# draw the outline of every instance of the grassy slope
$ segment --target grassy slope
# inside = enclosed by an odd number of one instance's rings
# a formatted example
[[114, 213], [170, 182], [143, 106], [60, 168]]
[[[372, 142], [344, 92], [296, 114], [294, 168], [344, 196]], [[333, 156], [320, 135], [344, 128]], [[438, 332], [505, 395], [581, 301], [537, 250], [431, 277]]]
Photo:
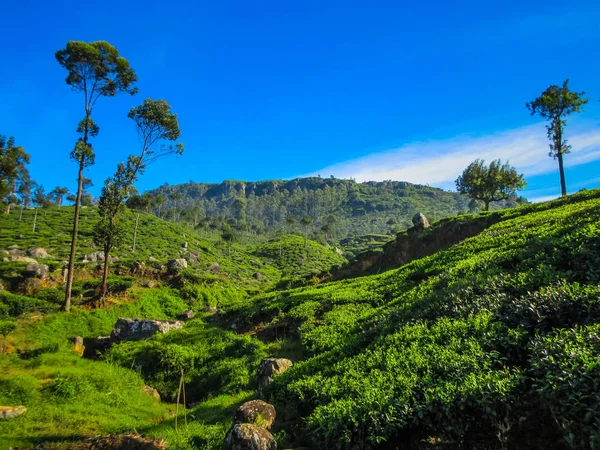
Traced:
[[298, 422], [302, 435], [312, 437], [311, 444], [335, 448], [372, 448], [385, 441], [398, 445], [406, 441], [444, 442], [451, 446], [530, 448], [589, 448], [600, 443], [600, 417], [598, 387], [600, 376], [600, 342], [598, 338], [600, 315], [600, 191], [594, 190], [555, 201], [500, 212], [503, 219], [480, 234], [448, 249], [382, 274], [282, 292], [267, 293], [232, 313], [260, 320], [290, 321], [299, 328], [303, 342], [313, 356], [298, 364], [279, 379], [273, 394], [281, 415]]
[[[145, 260], [149, 257], [153, 257], [164, 263], [170, 259], [183, 257], [189, 260], [189, 252], [197, 252], [199, 261], [193, 268], [202, 271], [208, 271], [213, 263], [218, 263], [221, 267], [219, 277], [232, 283], [236, 286], [257, 290], [263, 289], [277, 282], [280, 277], [279, 271], [271, 266], [264, 266], [259, 260], [257, 268], [255, 257], [249, 254], [242, 248], [235, 246], [230, 259], [226, 248], [223, 243], [204, 239], [181, 225], [162, 220], [150, 214], [142, 214], [140, 218], [136, 250], [135, 254], [131, 253], [135, 215], [126, 208], [123, 218], [126, 228], [130, 230], [123, 246], [114, 250], [111, 254], [118, 257], [123, 261], [138, 259]], [[24, 210], [22, 220], [19, 222], [19, 210], [13, 210], [10, 215], [0, 214], [0, 249], [5, 249], [12, 245], [17, 245], [24, 250], [34, 247], [44, 247], [53, 261], [68, 260], [73, 207], [53, 208], [38, 210], [36, 233], [33, 232], [34, 210]], [[77, 256], [79, 260], [86, 254], [99, 249], [93, 247], [92, 228], [98, 219], [97, 210], [94, 206], [81, 209]], [[265, 275], [261, 280], [257, 280], [252, 276], [258, 271]], [[184, 252], [181, 245], [188, 242], [188, 251]], [[249, 262], [255, 259], [255, 264]]]
[[[287, 291], [264, 294], [247, 301], [223, 296], [221, 307], [233, 316], [290, 323], [298, 328], [308, 357], [278, 379], [271, 395], [291, 440], [306, 441], [316, 448], [372, 448], [388, 441], [392, 447], [410, 441], [426, 447], [422, 439], [448, 446], [530, 448], [589, 448], [598, 437], [599, 322], [600, 238], [600, 191], [591, 191], [553, 202], [500, 212], [503, 220], [476, 236], [449, 249], [382, 274]], [[131, 430], [167, 438], [171, 448], [219, 448], [236, 406], [253, 396], [253, 376], [258, 360], [265, 355], [303, 354], [284, 342], [263, 343], [249, 336], [240, 336], [212, 325], [202, 316], [188, 323], [184, 329], [160, 338], [117, 346], [101, 361], [84, 361], [73, 357], [67, 338], [76, 335], [89, 337], [108, 334], [118, 316], [173, 318], [199, 300], [189, 293], [192, 282], [180, 290], [134, 288], [127, 298], [136, 299], [104, 309], [50, 314], [41, 319], [25, 315], [19, 321], [19, 328], [1, 345], [13, 345], [21, 352], [0, 356], [0, 403], [26, 404], [30, 412], [16, 420], [0, 423], [0, 447], [76, 438], [83, 435]], [[129, 368], [139, 366], [146, 383], [157, 386], [168, 401], [183, 366], [192, 399], [201, 402], [188, 411], [189, 427], [176, 433], [168, 412], [174, 405], [158, 404], [140, 392], [143, 380]]]
[[329, 271], [333, 266], [339, 266], [346, 262], [345, 258], [337, 253], [333, 250], [311, 240], [306, 240], [306, 246], [302, 237], [294, 235], [287, 235], [280, 239], [275, 239], [257, 246], [250, 250], [251, 253], [275, 264], [277, 268], [281, 270], [284, 275], [298, 277], [304, 277], [312, 275], [317, 275], [323, 272]]

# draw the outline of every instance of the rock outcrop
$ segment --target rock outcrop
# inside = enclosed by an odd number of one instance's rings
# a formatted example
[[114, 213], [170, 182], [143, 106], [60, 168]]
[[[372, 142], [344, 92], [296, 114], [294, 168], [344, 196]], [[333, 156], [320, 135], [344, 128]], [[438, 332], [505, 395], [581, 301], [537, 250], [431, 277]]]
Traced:
[[32, 257], [34, 258], [45, 259], [49, 258], [49, 256], [47, 252], [44, 248], [38, 247], [33, 247], [35, 248], [30, 248], [27, 253]]
[[276, 442], [272, 435], [264, 428], [252, 424], [244, 423], [236, 423], [228, 432], [225, 438], [223, 449], [226, 450], [276, 450], [277, 446]]
[[41, 264], [34, 262], [33, 263], [29, 263], [24, 271], [24, 275], [28, 275], [44, 280], [46, 279], [49, 273], [49, 265]]
[[251, 400], [240, 406], [236, 412], [235, 419], [237, 423], [250, 423], [269, 430], [274, 422], [276, 416], [276, 412], [274, 406], [261, 400]]
[[194, 311], [192, 310], [185, 310], [179, 317], [179, 319], [183, 321], [191, 320], [195, 315]]
[[144, 385], [142, 389], [143, 393], [150, 396], [154, 398], [160, 403], [161, 399], [160, 395], [157, 390], [147, 385]]
[[266, 358], [261, 361], [257, 373], [258, 390], [261, 395], [265, 395], [266, 389], [272, 382], [274, 378], [274, 376], [285, 372], [293, 365], [292, 361], [282, 358]]
[[26, 407], [21, 405], [22, 406], [0, 406], [0, 418], [5, 420], [12, 419], [26, 413], [27, 409]]
[[422, 230], [426, 228], [430, 227], [430, 225], [429, 221], [425, 215], [419, 212], [419, 213], [415, 214], [412, 219], [413, 224], [418, 230]]
[[178, 259], [173, 259], [168, 261], [167, 263], [167, 267], [170, 271], [174, 272], [178, 272], [179, 270], [184, 269], [188, 267], [187, 261], [185, 259], [181, 258], [176, 258]]
[[72, 350], [80, 356], [84, 356], [85, 350], [84, 342], [83, 338], [79, 336], [76, 336], [72, 338], [73, 346]]
[[111, 334], [111, 339], [115, 342], [130, 340], [141, 340], [149, 338], [159, 332], [164, 334], [174, 329], [178, 329], [183, 327], [183, 322], [179, 321], [141, 319], [133, 318], [119, 318]]

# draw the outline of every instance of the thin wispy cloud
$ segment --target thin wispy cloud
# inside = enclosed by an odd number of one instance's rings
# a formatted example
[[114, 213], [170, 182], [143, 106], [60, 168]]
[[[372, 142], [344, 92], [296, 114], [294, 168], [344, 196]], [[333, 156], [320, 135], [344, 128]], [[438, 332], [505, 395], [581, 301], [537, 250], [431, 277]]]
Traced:
[[[410, 143], [398, 148], [372, 154], [356, 159], [326, 167], [313, 173], [332, 175], [338, 178], [353, 178], [360, 182], [365, 181], [400, 180], [420, 184], [427, 184], [445, 188], [453, 188], [455, 180], [466, 166], [477, 158], [489, 161], [496, 159], [508, 161], [527, 177], [557, 171], [557, 162], [548, 156], [548, 141], [544, 125], [540, 123], [486, 136], [461, 136], [449, 139]], [[600, 159], [600, 129], [580, 125], [569, 130], [568, 139], [573, 148], [572, 153], [565, 157], [565, 166], [572, 167]]]

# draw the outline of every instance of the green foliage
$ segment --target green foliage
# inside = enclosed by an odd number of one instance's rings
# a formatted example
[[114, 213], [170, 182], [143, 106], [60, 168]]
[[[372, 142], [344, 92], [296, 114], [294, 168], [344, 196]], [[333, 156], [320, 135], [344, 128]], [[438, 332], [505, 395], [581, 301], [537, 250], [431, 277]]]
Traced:
[[490, 163], [489, 167], [485, 167], [485, 161], [477, 159], [466, 168], [456, 181], [457, 192], [467, 195], [473, 199], [483, 201], [485, 206], [485, 211], [489, 211], [489, 203], [504, 200], [516, 195], [516, 191], [524, 189], [526, 183], [521, 175], [517, 174], [516, 169], [507, 162], [502, 164], [501, 160], [495, 160]]
[[9, 196], [21, 190], [30, 183], [29, 174], [26, 164], [30, 163], [30, 158], [23, 148], [15, 145], [14, 137], [5, 138], [7, 137], [0, 134], [0, 202], [8, 205], [10, 202]]
[[[285, 230], [288, 234], [293, 232], [295, 226], [302, 226], [310, 239], [342, 239], [356, 235], [390, 233], [389, 221], [394, 220], [396, 230], [401, 230], [412, 226], [411, 219], [416, 212], [422, 212], [430, 219], [434, 220], [469, 211], [468, 200], [459, 194], [427, 186], [394, 181], [356, 183], [352, 180], [310, 177], [291, 180], [275, 180], [256, 182], [233, 181], [227, 180], [220, 184], [189, 183], [173, 186], [166, 185], [150, 192], [165, 197], [166, 207], [171, 208], [176, 204], [182, 220], [190, 221], [195, 226], [199, 224], [198, 217], [202, 217], [206, 235], [211, 235], [210, 223], [214, 223], [219, 228], [223, 219], [241, 217], [241, 211], [245, 214], [245, 223], [250, 228], [250, 232], [243, 231], [242, 235], [267, 234], [270, 238], [279, 230]], [[493, 210], [519, 205], [516, 197], [494, 204]], [[304, 227], [299, 223], [303, 217], [311, 218], [313, 223]], [[177, 194], [180, 198], [174, 201], [170, 194]], [[160, 215], [159, 208], [155, 206], [155, 212]], [[327, 230], [321, 230], [327, 224]]]
[[[384, 442], [393, 447], [403, 442], [417, 442], [431, 436], [456, 446], [486, 448], [518, 446], [522, 441], [535, 448], [595, 448], [598, 437], [598, 362], [597, 327], [600, 322], [600, 226], [600, 191], [589, 191], [548, 203], [532, 205], [496, 213], [493, 224], [479, 234], [445, 250], [381, 274], [257, 296], [229, 314], [250, 317], [256, 322], [270, 319], [295, 325], [310, 356], [276, 379], [271, 392], [281, 419], [297, 421], [298, 433], [327, 448], [376, 448]], [[463, 226], [479, 217], [447, 219]]]
[[552, 85], [542, 92], [541, 96], [525, 105], [532, 115], [539, 115], [550, 123], [546, 126], [548, 137], [550, 141], [550, 151], [549, 156], [558, 159], [561, 185], [562, 196], [566, 195], [566, 183], [564, 174], [563, 159], [563, 155], [570, 153], [571, 147], [564, 138], [564, 129], [567, 123], [566, 117], [573, 113], [578, 113], [582, 111], [584, 106], [589, 100], [584, 98], [585, 92], [574, 92], [570, 90], [568, 86], [569, 81], [567, 78], [561, 87]]
[[[251, 249], [252, 253], [273, 263], [281, 270], [284, 276], [291, 276], [299, 279], [329, 271], [335, 266], [342, 266], [346, 261], [344, 257], [338, 254], [333, 250], [313, 241], [309, 240], [304, 245], [304, 241], [301, 237], [294, 235], [284, 235], [257, 246]], [[287, 281], [282, 279], [280, 283], [284, 285]]]
[[238, 336], [232, 332], [228, 332], [199, 320], [192, 320], [181, 330], [176, 330], [164, 336], [157, 336], [152, 339], [140, 342], [126, 342], [112, 348], [104, 358], [125, 367], [137, 367], [149, 384], [157, 388], [164, 398], [174, 398], [177, 392], [181, 370], [185, 371], [186, 394], [189, 402], [196, 402], [218, 393], [235, 394], [252, 386], [256, 367], [262, 358], [266, 356], [265, 346], [249, 336]]
[[[5, 305], [8, 315], [12, 317], [18, 317], [31, 312], [40, 312], [44, 313], [54, 311], [59, 307], [55, 304], [44, 300], [11, 293], [10, 292], [0, 291], [0, 304]], [[3, 309], [1, 306], [0, 311]]]

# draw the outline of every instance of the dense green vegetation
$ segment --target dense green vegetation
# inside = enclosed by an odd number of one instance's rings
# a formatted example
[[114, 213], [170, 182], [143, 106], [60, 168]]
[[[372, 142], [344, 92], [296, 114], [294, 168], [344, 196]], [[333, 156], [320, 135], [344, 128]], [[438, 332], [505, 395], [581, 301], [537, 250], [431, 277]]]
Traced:
[[[109, 278], [110, 302], [95, 304], [75, 302], [72, 313], [57, 312], [62, 299], [60, 283], [47, 282], [44, 288], [27, 296], [19, 287], [26, 262], [0, 262], [0, 275], [12, 289], [0, 293], [0, 321], [7, 337], [0, 340], [0, 404], [25, 404], [29, 411], [19, 418], [0, 423], [0, 447], [72, 440], [87, 436], [135, 430], [144, 435], [165, 438], [172, 449], [220, 448], [237, 406], [256, 395], [255, 373], [259, 363], [266, 356], [289, 357], [296, 365], [276, 378], [267, 395], [277, 408], [278, 423], [274, 432], [282, 448], [304, 445], [314, 448], [376, 449], [409, 446], [416, 448], [596, 448], [599, 443], [600, 313], [600, 189], [549, 202], [482, 214], [447, 218], [422, 232], [401, 233], [399, 239], [430, 237], [443, 230], [475, 228], [484, 230], [450, 248], [379, 274], [325, 283], [310, 276], [331, 270], [343, 260], [335, 250], [291, 234], [249, 247], [234, 244], [230, 262], [225, 243], [197, 236], [187, 228], [143, 214], [137, 254], [165, 259], [182, 250], [183, 238], [191, 249], [206, 247], [198, 264], [156, 280], [159, 287], [145, 288], [147, 277], [127, 274]], [[108, 335], [119, 317], [174, 319], [189, 308], [198, 314], [181, 329], [141, 341], [116, 343], [96, 360], [81, 358], [72, 350], [72, 336], [88, 339]], [[34, 235], [29, 229], [33, 211], [25, 211], [20, 223], [17, 210], [2, 218], [1, 246], [47, 246], [50, 266], [68, 249], [58, 232], [64, 211], [52, 208], [38, 212], [39, 228]], [[186, 428], [180, 404], [177, 432], [174, 425], [175, 401], [182, 369], [186, 388]], [[98, 290], [100, 279], [87, 275], [74, 283], [75, 298]], [[144, 383], [158, 390], [162, 398], [161, 404], [143, 392]], [[381, 237], [372, 236], [349, 242], [356, 246], [376, 242]], [[221, 271], [212, 273], [201, 261], [222, 263]], [[126, 245], [119, 253], [124, 262], [135, 258]], [[83, 208], [82, 230], [86, 231], [86, 216], [96, 211]], [[161, 229], [164, 246], [150, 233]], [[295, 283], [302, 276], [301, 288], [282, 290]]]
[[[225, 181], [220, 184], [188, 183], [174, 186], [164, 185], [150, 193], [162, 198], [165, 204], [155, 208], [155, 214], [171, 218], [175, 214], [181, 220], [209, 230], [209, 225], [216, 226], [222, 221], [229, 219], [236, 224], [260, 234], [278, 229], [302, 228], [300, 220], [307, 216], [314, 220], [309, 229], [313, 239], [340, 239], [356, 235], [388, 233], [392, 230], [402, 230], [412, 225], [411, 218], [417, 212], [422, 212], [430, 219], [435, 220], [469, 211], [469, 198], [456, 193], [427, 186], [395, 181], [357, 183], [352, 180], [313, 177], [290, 180], [277, 180], [256, 182], [236, 181]], [[507, 201], [491, 204], [492, 209], [515, 206], [524, 200], [513, 197]], [[322, 228], [332, 216], [335, 220], [329, 232], [325, 233]], [[296, 222], [290, 225], [286, 219], [291, 216]], [[175, 204], [173, 194], [179, 198]]]
[[341, 254], [341, 250], [337, 249], [339, 253], [332, 248], [328, 248], [316, 242], [309, 240], [305, 243], [302, 237], [291, 235], [287, 235], [267, 242], [250, 249], [253, 254], [262, 258], [267, 262], [273, 262], [282, 272], [284, 276], [295, 278], [305, 278], [311, 275], [317, 275], [330, 270], [336, 266], [340, 266], [347, 261]]
[[311, 356], [278, 378], [271, 397], [287, 419], [297, 418], [298, 433], [309, 437], [313, 445], [330, 448], [374, 448], [385, 441], [395, 446], [424, 440], [453, 446], [527, 448], [597, 448], [599, 441], [598, 386], [600, 347], [597, 335], [600, 318], [600, 270], [600, 191], [595, 190], [552, 202], [498, 212], [501, 220], [477, 236], [446, 250], [383, 274], [260, 296], [231, 314], [255, 320], [292, 323]]

